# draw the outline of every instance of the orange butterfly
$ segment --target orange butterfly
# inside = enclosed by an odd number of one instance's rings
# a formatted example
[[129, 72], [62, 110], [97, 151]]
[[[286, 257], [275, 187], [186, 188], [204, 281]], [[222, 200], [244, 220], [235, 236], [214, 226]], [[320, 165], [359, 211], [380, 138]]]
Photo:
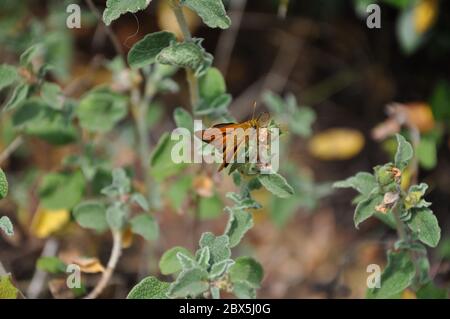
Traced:
[[267, 127], [270, 118], [269, 114], [264, 112], [259, 115], [256, 119], [252, 116], [252, 119], [241, 123], [225, 123], [217, 124], [207, 129], [194, 132], [196, 136], [206, 143], [213, 145], [217, 148], [222, 150], [222, 154], [223, 160], [221, 165], [218, 170], [219, 171], [228, 166], [236, 156], [243, 145], [247, 145], [249, 140], [253, 138], [252, 134], [258, 134], [259, 129], [263, 127]]

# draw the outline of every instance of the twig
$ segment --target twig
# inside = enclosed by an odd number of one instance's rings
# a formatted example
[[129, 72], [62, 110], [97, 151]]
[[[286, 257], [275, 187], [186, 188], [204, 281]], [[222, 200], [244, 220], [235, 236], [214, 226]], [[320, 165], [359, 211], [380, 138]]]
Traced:
[[113, 239], [113, 245], [109, 261], [108, 262], [106, 270], [103, 272], [102, 276], [94, 288], [84, 299], [94, 299], [98, 297], [102, 292], [108, 283], [114, 271], [121, 254], [122, 248], [122, 235], [120, 231], [116, 230], [112, 231]]
[[[48, 273], [36, 268], [30, 283], [27, 290], [27, 294], [28, 298], [33, 299], [38, 298], [42, 291], [47, 278]], [[53, 238], [49, 238], [45, 243], [41, 253], [40, 257], [51, 257], [55, 256], [58, 250], [59, 245], [57, 240]]]
[[231, 55], [234, 47], [238, 32], [239, 31], [247, 0], [231, 0], [230, 3], [229, 15], [232, 22], [230, 28], [222, 32], [219, 38], [217, 46], [215, 51], [216, 53], [216, 58], [215, 58], [217, 67], [220, 69], [224, 77], [226, 77]]
[[[178, 24], [181, 30], [185, 41], [192, 41], [192, 37], [190, 32], [183, 12], [180, 4], [178, 0], [170, 0], [170, 4], [176, 18]], [[192, 112], [199, 103], [199, 99], [198, 80], [191, 69], [186, 68], [186, 77], [189, 87], [191, 108]]]
[[21, 146], [24, 141], [22, 137], [22, 136], [19, 135], [0, 153], [0, 164], [11, 156], [17, 149], [17, 148]]
[[120, 56], [126, 61], [122, 47], [120, 42], [114, 33], [111, 29], [111, 28], [104, 24], [101, 13], [99, 11], [95, 5], [93, 4], [92, 0], [85, 0], [85, 1], [89, 8], [97, 18], [100, 24], [101, 24], [107, 35], [110, 39], [115, 49]]

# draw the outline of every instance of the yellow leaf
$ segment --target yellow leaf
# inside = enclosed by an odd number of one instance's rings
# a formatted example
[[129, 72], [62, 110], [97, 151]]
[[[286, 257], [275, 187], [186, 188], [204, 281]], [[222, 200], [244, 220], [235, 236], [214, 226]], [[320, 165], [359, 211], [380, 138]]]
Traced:
[[36, 237], [40, 238], [44, 238], [49, 236], [55, 232], [59, 230], [68, 222], [70, 218], [70, 214], [68, 210], [63, 209], [59, 210], [50, 210], [46, 209], [38, 208], [33, 218], [31, 227], [31, 231]]
[[438, 0], [421, 0], [414, 9], [414, 26], [417, 33], [423, 33], [427, 31], [433, 24], [437, 16], [438, 8]]
[[87, 257], [76, 257], [72, 259], [72, 263], [77, 264], [80, 268], [81, 271], [85, 273], [95, 273], [104, 272], [105, 270], [104, 266], [100, 263], [99, 259], [94, 257], [89, 258]]
[[421, 102], [412, 103], [406, 104], [406, 110], [407, 122], [415, 126], [422, 133], [428, 132], [434, 128], [435, 123], [431, 108], [428, 103]]
[[10, 275], [3, 275], [5, 276], [0, 276], [0, 299], [17, 299], [18, 289], [12, 284]]
[[363, 135], [357, 130], [345, 128], [332, 128], [317, 134], [310, 140], [309, 147], [310, 153], [315, 157], [322, 160], [345, 160], [353, 157], [361, 151], [365, 142]]
[[411, 182], [411, 178], [412, 176], [410, 167], [407, 167], [403, 172], [401, 178], [401, 185], [400, 185], [402, 190], [406, 191], [409, 187]]
[[[157, 10], [156, 16], [158, 25], [161, 30], [165, 30], [174, 33], [177, 38], [181, 39], [183, 35], [180, 29], [175, 16], [167, 1], [160, 1]], [[183, 6], [182, 9], [188, 26], [191, 33], [195, 33], [195, 31], [198, 27], [200, 22], [199, 17], [187, 7]]]

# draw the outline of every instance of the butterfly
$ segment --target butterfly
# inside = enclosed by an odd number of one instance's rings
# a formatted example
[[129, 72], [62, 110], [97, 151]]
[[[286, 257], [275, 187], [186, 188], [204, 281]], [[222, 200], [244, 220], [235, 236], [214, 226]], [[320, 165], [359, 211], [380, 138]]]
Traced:
[[194, 134], [204, 142], [214, 146], [222, 151], [222, 163], [218, 170], [219, 171], [227, 167], [237, 155], [242, 146], [247, 145], [251, 139], [255, 137], [254, 134], [258, 134], [260, 128], [267, 127], [270, 117], [268, 113], [265, 112], [260, 114], [257, 118], [252, 117], [250, 120], [240, 123], [223, 123], [217, 124], [207, 129], [196, 131]]

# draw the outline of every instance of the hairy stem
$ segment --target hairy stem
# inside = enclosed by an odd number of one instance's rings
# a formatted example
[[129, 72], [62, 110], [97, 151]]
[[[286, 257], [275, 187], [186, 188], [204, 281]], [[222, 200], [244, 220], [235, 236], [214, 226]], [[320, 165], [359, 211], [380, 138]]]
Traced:
[[[170, 4], [182, 33], [184, 41], [192, 41], [192, 37], [190, 32], [181, 6], [178, 0], [170, 0]], [[199, 97], [198, 80], [192, 69], [186, 68], [186, 77], [189, 87], [191, 108], [193, 111], [198, 104], [199, 102]]]
[[109, 261], [108, 262], [106, 270], [103, 272], [102, 276], [94, 288], [84, 299], [94, 299], [98, 297], [102, 292], [108, 283], [114, 271], [121, 254], [122, 250], [122, 236], [121, 232], [117, 230], [112, 230], [113, 240], [113, 245]]

